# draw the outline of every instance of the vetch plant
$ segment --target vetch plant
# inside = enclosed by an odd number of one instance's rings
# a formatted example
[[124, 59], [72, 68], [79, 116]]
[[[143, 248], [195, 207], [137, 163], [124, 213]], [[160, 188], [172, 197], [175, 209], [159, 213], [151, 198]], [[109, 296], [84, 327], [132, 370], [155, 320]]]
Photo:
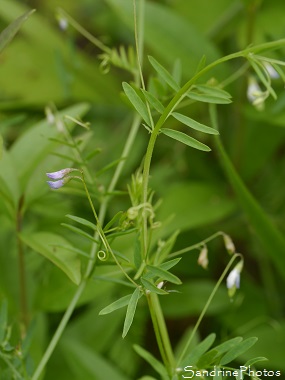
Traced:
[[[47, 121], [45, 127], [38, 130], [36, 135], [45, 136], [45, 150], [54, 154], [46, 158], [40, 168], [49, 179], [45, 188], [38, 186], [50, 203], [63, 194], [66, 201], [73, 197], [80, 197], [80, 202], [74, 202], [75, 215], [66, 214], [67, 222], [62, 223], [67, 235], [44, 231], [22, 230], [26, 209], [36, 201], [29, 194], [28, 186], [31, 164], [21, 176], [21, 201], [17, 203], [16, 212], [19, 257], [23, 256], [23, 245], [41, 254], [63, 272], [73, 284], [67, 289], [66, 306], [53, 336], [35, 365], [29, 365], [27, 350], [23, 354], [9, 342], [6, 302], [2, 304], [0, 312], [0, 358], [14, 378], [36, 380], [41, 378], [56, 348], [63, 338], [62, 350], [71, 353], [78, 349], [77, 355], [92, 367], [91, 374], [94, 378], [104, 379], [105, 371], [96, 372], [96, 367], [107, 369], [114, 380], [121, 380], [121, 372], [116, 372], [78, 342], [73, 341], [72, 331], [67, 329], [78, 305], [91, 305], [94, 295], [90, 289], [95, 282], [99, 298], [102, 286], [102, 293], [96, 316], [92, 316], [92, 325], [100, 324], [107, 314], [117, 313], [125, 345], [136, 328], [141, 306], [148, 309], [153, 331], [159, 354], [155, 356], [149, 344], [140, 339], [133, 345], [133, 350], [149, 364], [151, 375], [143, 374], [142, 379], [178, 380], [189, 377], [189, 373], [219, 370], [219, 374], [212, 378], [227, 379], [224, 370], [237, 371], [237, 361], [256, 343], [257, 338], [234, 337], [215, 344], [216, 334], [208, 331], [205, 337], [198, 342], [197, 337], [205, 316], [221, 289], [227, 290], [231, 301], [240, 287], [240, 275], [244, 265], [244, 257], [237, 252], [231, 236], [226, 232], [218, 231], [196, 243], [175, 249], [181, 233], [178, 229], [165, 234], [168, 222], [159, 218], [161, 203], [156, 197], [155, 182], [150, 184], [158, 140], [169, 139], [179, 148], [206, 155], [214, 145], [221, 164], [241, 203], [250, 214], [253, 227], [265, 241], [273, 241], [272, 261], [284, 274], [284, 259], [277, 254], [284, 248], [284, 241], [258, 206], [240, 178], [223, 145], [217, 108], [220, 104], [227, 107], [235, 100], [225, 87], [243, 76], [249, 68], [255, 72], [250, 74], [247, 95], [250, 102], [260, 110], [268, 97], [278, 98], [270, 80], [278, 77], [284, 80], [283, 61], [258, 54], [281, 48], [285, 41], [280, 40], [249, 47], [206, 64], [205, 58], [202, 58], [194, 74], [182, 85], [178, 69], [170, 71], [152, 55], [147, 60], [151, 73], [148, 77], [144, 67], [144, 46], [145, 0], [133, 0], [135, 47], [111, 49], [94, 37], [63, 10], [58, 10], [58, 19], [67, 36], [72, 27], [101, 50], [101, 69], [105, 75], [114, 66], [125, 71], [133, 79], [122, 82], [123, 98], [132, 111], [131, 126], [120, 157], [116, 157], [96, 169], [90, 163], [95, 156], [102, 162], [99, 148], [88, 146], [91, 126], [81, 120], [86, 106], [59, 113], [54, 107], [46, 109]], [[222, 270], [191, 330], [181, 340], [177, 348], [170, 332], [163, 300], [176, 296], [188, 276], [181, 268], [190, 256], [198, 251], [197, 264], [210, 275], [213, 261], [211, 243], [221, 240], [229, 261]], [[140, 151], [139, 166], [120, 190], [120, 180], [135, 148], [136, 139], [141, 130], [148, 145]], [[221, 83], [214, 79], [208, 80], [204, 77], [217, 67], [236, 59], [246, 61], [246, 65]], [[197, 120], [191, 110], [194, 103], [208, 110], [208, 119]], [[22, 292], [22, 308], [26, 329], [30, 324], [25, 297]], [[257, 356], [245, 362], [243, 368], [253, 366], [266, 358]], [[118, 292], [104, 292], [104, 283], [120, 287]], [[90, 324], [89, 320], [84, 326], [87, 335]], [[125, 197], [114, 205], [112, 200]], [[13, 201], [7, 204], [13, 211]], [[243, 379], [248, 374], [239, 372]], [[21, 266], [21, 276], [26, 272]], [[91, 358], [96, 361], [93, 369]], [[123, 321], [120, 316], [125, 309]], [[33, 178], [38, 178], [38, 169]], [[42, 156], [40, 152], [33, 160]]]

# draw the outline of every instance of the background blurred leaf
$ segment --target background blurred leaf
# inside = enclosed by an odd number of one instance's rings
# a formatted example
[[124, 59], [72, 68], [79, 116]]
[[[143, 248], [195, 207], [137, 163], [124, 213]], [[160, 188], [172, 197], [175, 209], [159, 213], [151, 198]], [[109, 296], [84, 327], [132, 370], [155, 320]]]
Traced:
[[14, 21], [5, 29], [1, 32], [0, 37], [0, 53], [2, 52], [6, 45], [8, 45], [14, 37], [19, 30], [22, 25], [29, 17], [34, 11], [35, 10], [31, 10], [19, 17]]
[[64, 238], [59, 235], [47, 232], [39, 232], [30, 234], [26, 233], [22, 233], [20, 236], [22, 241], [36, 252], [41, 254], [45, 257], [51, 261], [63, 271], [75, 284], [79, 285], [81, 278], [80, 261], [77, 257], [72, 251], [68, 251], [56, 246], [57, 245], [70, 245]]

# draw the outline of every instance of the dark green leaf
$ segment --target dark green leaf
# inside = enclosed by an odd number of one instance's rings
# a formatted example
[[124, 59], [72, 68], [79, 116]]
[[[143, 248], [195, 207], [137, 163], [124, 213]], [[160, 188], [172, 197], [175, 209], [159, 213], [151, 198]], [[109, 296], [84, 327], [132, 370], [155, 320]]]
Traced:
[[163, 379], [169, 379], [168, 374], [165, 368], [162, 363], [155, 358], [152, 354], [144, 349], [138, 345], [134, 345], [134, 350], [154, 368], [156, 372], [157, 372], [161, 375]]
[[220, 362], [220, 365], [223, 366], [229, 363], [248, 350], [257, 342], [258, 338], [254, 337], [253, 337], [246, 339], [243, 341], [239, 343], [238, 343], [223, 356]]
[[153, 57], [150, 56], [148, 57], [149, 61], [153, 67], [161, 77], [170, 87], [176, 91], [178, 91], [180, 88], [176, 81], [175, 81], [173, 77], [161, 64], [156, 61]]
[[174, 112], [172, 115], [175, 119], [186, 125], [195, 130], [197, 130], [204, 133], [213, 134], [217, 135], [219, 132], [213, 128], [209, 127], [194, 120], [182, 114]]
[[138, 301], [141, 295], [140, 293], [140, 289], [137, 287], [131, 297], [129, 301], [129, 302], [125, 319], [124, 324], [123, 332], [122, 337], [124, 338], [127, 334], [132, 324], [134, 317]]
[[189, 136], [179, 131], [174, 130], [165, 128], [162, 128], [160, 132], [186, 145], [202, 151], [211, 151], [211, 150], [208, 146]]
[[116, 310], [126, 306], [128, 305], [131, 299], [132, 295], [132, 294], [128, 295], [127, 295], [115, 301], [103, 309], [99, 312], [99, 315], [103, 315], [108, 314]]
[[148, 126], [151, 126], [151, 123], [147, 108], [145, 104], [134, 89], [127, 83], [123, 82], [122, 86], [123, 86], [124, 91], [129, 100], [140, 115], [145, 122], [146, 122]]
[[5, 29], [1, 32], [0, 37], [0, 53], [2, 52], [6, 45], [8, 45], [13, 38], [19, 30], [22, 25], [35, 10], [32, 10], [25, 13], [14, 21]]

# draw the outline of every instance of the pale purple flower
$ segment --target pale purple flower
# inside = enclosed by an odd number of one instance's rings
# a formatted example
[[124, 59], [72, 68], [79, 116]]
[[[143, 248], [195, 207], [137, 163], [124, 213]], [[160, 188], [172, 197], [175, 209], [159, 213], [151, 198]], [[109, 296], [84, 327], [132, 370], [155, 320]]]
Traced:
[[47, 177], [53, 180], [56, 180], [61, 179], [68, 174], [73, 171], [78, 170], [76, 169], [70, 168], [66, 168], [55, 172], [47, 173], [46, 172]]
[[66, 182], [64, 179], [59, 179], [61, 180], [53, 181], [47, 181], [47, 183], [50, 187], [50, 188], [54, 189], [58, 189], [62, 187]]

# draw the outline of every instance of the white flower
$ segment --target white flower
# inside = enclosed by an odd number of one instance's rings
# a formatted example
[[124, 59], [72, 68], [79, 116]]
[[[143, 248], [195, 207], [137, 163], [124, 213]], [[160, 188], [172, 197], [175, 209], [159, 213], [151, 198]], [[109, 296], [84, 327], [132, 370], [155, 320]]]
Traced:
[[259, 110], [262, 110], [264, 107], [264, 102], [266, 98], [267, 98], [269, 94], [268, 91], [262, 91], [260, 87], [255, 78], [251, 76], [248, 81], [247, 96], [248, 100]]
[[59, 20], [58, 19], [60, 29], [64, 31], [68, 28], [68, 23], [67, 19], [66, 19], [62, 17], [60, 17]]
[[227, 283], [228, 293], [230, 297], [234, 297], [233, 296], [238, 288], [239, 290], [240, 284], [240, 274], [242, 270], [243, 266], [243, 258], [234, 268], [229, 274], [226, 281]]
[[240, 287], [240, 271], [235, 267], [229, 274], [227, 278], [227, 287], [228, 289], [232, 289], [233, 287], [238, 288]]
[[265, 68], [269, 75], [271, 79], [277, 79], [281, 76], [279, 74], [271, 64], [267, 62], [264, 62], [264, 64]]

